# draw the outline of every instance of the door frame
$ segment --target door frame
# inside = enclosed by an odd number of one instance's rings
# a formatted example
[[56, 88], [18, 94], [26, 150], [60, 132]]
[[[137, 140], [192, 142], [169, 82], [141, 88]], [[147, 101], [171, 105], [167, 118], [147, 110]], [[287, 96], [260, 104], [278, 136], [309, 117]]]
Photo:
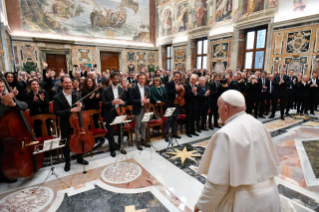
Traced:
[[119, 62], [120, 72], [127, 72], [125, 65], [126, 64], [125, 49], [123, 48], [119, 48], [113, 49], [115, 48], [101, 47], [97, 47], [97, 67], [100, 72], [101, 70], [101, 58], [100, 56], [101, 52], [108, 52], [119, 53]]
[[41, 70], [39, 70], [42, 74], [43, 67], [44, 69], [42, 62], [45, 61], [46, 63], [46, 55], [48, 54], [52, 54], [65, 55], [66, 57], [66, 64], [67, 68], [66, 72], [68, 73], [68, 72], [72, 66], [71, 50], [67, 49], [55, 49], [39, 48], [39, 52], [40, 64]]

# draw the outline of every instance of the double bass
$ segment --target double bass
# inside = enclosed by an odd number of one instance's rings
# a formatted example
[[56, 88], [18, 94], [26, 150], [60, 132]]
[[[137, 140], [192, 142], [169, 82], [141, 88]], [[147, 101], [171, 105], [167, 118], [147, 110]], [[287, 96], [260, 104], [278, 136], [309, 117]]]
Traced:
[[[1, 117], [0, 126], [0, 138], [2, 141], [4, 148], [4, 152], [1, 156], [1, 164], [4, 175], [9, 179], [15, 179], [23, 177], [30, 177], [35, 173], [42, 167], [44, 159], [44, 155], [43, 153], [35, 155], [33, 154], [34, 150], [34, 145], [40, 143], [36, 140], [36, 136], [33, 130], [33, 122], [30, 116], [26, 114], [21, 110], [12, 108], [5, 114]], [[8, 92], [13, 92], [7, 81], [0, 71], [0, 76], [4, 82], [7, 88]], [[17, 99], [14, 97], [13, 101], [17, 102]]]

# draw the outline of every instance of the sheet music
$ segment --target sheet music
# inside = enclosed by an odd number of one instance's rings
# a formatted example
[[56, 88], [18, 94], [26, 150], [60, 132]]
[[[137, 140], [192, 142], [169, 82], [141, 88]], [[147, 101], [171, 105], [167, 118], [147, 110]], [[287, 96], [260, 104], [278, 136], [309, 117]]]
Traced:
[[165, 112], [164, 117], [168, 117], [172, 116], [176, 108], [174, 107], [171, 107], [167, 108]]

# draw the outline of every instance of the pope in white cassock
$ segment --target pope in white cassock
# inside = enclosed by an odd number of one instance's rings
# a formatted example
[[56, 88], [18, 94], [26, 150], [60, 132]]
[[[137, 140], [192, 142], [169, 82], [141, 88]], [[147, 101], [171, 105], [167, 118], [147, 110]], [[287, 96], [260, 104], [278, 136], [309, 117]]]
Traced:
[[270, 135], [267, 129], [260, 122], [250, 115], [245, 113], [245, 100], [243, 96], [240, 92], [233, 90], [228, 90], [222, 94], [218, 101], [219, 115], [224, 125], [210, 140], [201, 161], [198, 171], [199, 174], [207, 174], [207, 179], [203, 191], [193, 211], [214, 212], [277, 212], [281, 211], [280, 199], [278, 190], [273, 177], [279, 175], [279, 161]]

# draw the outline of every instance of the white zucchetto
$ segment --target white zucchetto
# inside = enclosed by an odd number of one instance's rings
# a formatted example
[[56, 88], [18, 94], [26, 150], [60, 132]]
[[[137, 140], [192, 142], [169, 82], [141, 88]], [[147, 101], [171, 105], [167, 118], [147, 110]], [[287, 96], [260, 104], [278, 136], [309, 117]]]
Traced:
[[223, 100], [225, 102], [235, 107], [244, 107], [245, 105], [245, 99], [244, 97], [239, 91], [235, 90], [227, 90], [229, 91], [225, 91], [221, 96], [221, 97]]

